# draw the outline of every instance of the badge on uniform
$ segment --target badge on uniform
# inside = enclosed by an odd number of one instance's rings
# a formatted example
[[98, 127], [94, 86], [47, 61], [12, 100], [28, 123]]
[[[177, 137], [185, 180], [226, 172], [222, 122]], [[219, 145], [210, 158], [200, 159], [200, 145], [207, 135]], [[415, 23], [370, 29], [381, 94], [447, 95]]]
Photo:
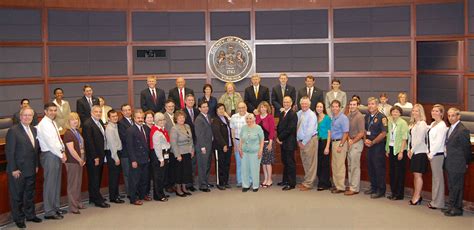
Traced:
[[385, 116], [383, 119], [382, 117], [382, 122], [384, 126], [387, 126], [387, 119]]
[[169, 154], [167, 153], [165, 154], [164, 155], [164, 159], [167, 159], [165, 160], [169, 159]]
[[372, 132], [368, 131], [367, 130], [366, 135], [370, 136], [372, 134], [370, 133]]
[[375, 117], [373, 122], [376, 123], [378, 122], [378, 118], [376, 117]]

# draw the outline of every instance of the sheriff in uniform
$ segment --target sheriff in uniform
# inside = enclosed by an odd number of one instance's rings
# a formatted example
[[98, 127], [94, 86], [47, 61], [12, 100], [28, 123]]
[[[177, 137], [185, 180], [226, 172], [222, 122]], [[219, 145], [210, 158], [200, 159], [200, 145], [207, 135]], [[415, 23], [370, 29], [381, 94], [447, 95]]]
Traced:
[[385, 140], [387, 129], [387, 120], [386, 116], [378, 111], [378, 102], [376, 98], [370, 97], [368, 100], [368, 107], [369, 113], [365, 117], [365, 127], [366, 133], [364, 143], [367, 148], [368, 146], [368, 153], [367, 157], [369, 174], [371, 186], [370, 190], [366, 190], [365, 194], [370, 194], [372, 199], [383, 197], [385, 196], [386, 186], [385, 178], [386, 174], [385, 151], [384, 147], [385, 145]]

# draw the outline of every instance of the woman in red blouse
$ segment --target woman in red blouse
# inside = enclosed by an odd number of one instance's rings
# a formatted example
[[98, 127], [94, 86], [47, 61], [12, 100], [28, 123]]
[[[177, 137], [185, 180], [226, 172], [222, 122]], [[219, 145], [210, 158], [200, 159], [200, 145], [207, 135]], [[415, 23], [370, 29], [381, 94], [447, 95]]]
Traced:
[[273, 115], [271, 113], [272, 111], [269, 103], [263, 100], [259, 105], [257, 109], [258, 113], [256, 116], [256, 123], [261, 126], [264, 132], [264, 137], [265, 135], [264, 141], [263, 156], [261, 162], [264, 173], [264, 179], [261, 185], [264, 189], [265, 188], [271, 187], [273, 183], [272, 178], [272, 165], [275, 159], [273, 148], [273, 141], [275, 137], [275, 123]]

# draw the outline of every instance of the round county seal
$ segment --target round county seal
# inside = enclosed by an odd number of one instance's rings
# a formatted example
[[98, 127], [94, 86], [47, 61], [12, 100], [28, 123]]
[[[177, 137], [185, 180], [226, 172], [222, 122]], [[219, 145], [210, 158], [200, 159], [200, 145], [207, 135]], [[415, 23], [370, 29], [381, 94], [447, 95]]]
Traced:
[[253, 61], [253, 54], [249, 45], [243, 39], [233, 36], [227, 36], [216, 41], [210, 49], [208, 56], [208, 64], [213, 74], [219, 79], [226, 82], [237, 82], [245, 78], [249, 73], [251, 69]]

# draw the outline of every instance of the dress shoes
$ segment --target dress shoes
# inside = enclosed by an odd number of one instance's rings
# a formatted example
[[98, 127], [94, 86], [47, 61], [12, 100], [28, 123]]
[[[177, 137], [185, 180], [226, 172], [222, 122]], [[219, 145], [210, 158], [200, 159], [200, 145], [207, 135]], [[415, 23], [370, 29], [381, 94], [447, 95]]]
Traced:
[[330, 193], [336, 194], [343, 193], [346, 191], [342, 190], [334, 189], [330, 191], [332, 192]]
[[308, 191], [312, 189], [304, 186], [303, 185], [300, 189], [300, 191]]
[[125, 201], [119, 198], [115, 198], [117, 199], [111, 199], [110, 202], [120, 204], [125, 202]]
[[259, 189], [257, 188], [252, 190], [254, 192], [258, 192]]
[[28, 222], [41, 223], [42, 221], [43, 220], [39, 218], [35, 216], [35, 217], [27, 219], [25, 220]]
[[242, 192], [249, 192], [247, 191], [251, 188], [242, 188]]
[[220, 190], [225, 190], [226, 189], [225, 186], [217, 185], [217, 188]]
[[174, 188], [170, 187], [168, 188], [166, 188], [165, 191], [169, 193], [175, 193], [176, 191]]
[[452, 209], [448, 208], [441, 208], [441, 210], [440, 208], [441, 212], [445, 213], [450, 211]]
[[175, 192], [176, 196], [182, 197], [186, 197], [187, 195], [185, 193], [181, 193]]
[[44, 219], [51, 220], [59, 220], [65, 218], [61, 215], [56, 214], [54, 215], [48, 216], [44, 216]]
[[143, 205], [143, 202], [141, 200], [137, 200], [134, 202], [131, 203], [134, 205]]
[[189, 192], [187, 190], [186, 192], [182, 192], [187, 196], [191, 196], [193, 194]]
[[375, 192], [371, 190], [368, 190], [364, 191], [365, 196], [366, 195], [370, 195], [375, 194]]
[[242, 184], [241, 183], [237, 183], [236, 186], [237, 188], [241, 188], [242, 186]]
[[208, 188], [200, 188], [199, 190], [203, 192], [210, 192], [210, 189]]
[[317, 191], [322, 191], [327, 190], [330, 188], [319, 187], [318, 186]]
[[385, 196], [385, 194], [381, 193], [375, 193], [371, 194], [370, 198], [375, 199], [381, 198]]
[[390, 195], [386, 197], [386, 198], [390, 200], [394, 200], [395, 198], [395, 196]]
[[227, 184], [226, 183], [225, 188], [226, 188], [230, 189], [231, 187], [231, 185]]
[[286, 185], [281, 189], [284, 191], [288, 191], [296, 188], [295, 187], [295, 186]]
[[188, 187], [186, 188], [191, 191], [192, 192], [193, 192], [197, 191], [195, 187], [193, 186]]
[[68, 213], [67, 210], [62, 210], [60, 209], [56, 212], [59, 214], [63, 215]]
[[300, 189], [304, 187], [306, 187], [302, 184], [297, 184], [296, 187]]
[[104, 202], [100, 203], [95, 203], [96, 208], [97, 207], [104, 208], [109, 208], [110, 206], [108, 203]]
[[353, 192], [355, 191], [347, 190], [349, 191], [345, 191], [344, 194], [344, 195], [349, 196], [358, 194], [360, 192]]
[[80, 214], [82, 213], [78, 210], [76, 211], [71, 211], [72, 214]]
[[463, 212], [461, 211], [456, 211], [452, 209], [443, 213], [445, 214], [443, 215], [451, 217], [458, 216], [462, 216], [463, 214]]
[[212, 184], [208, 184], [209, 189], [210, 188], [214, 188], [214, 185]]
[[282, 182], [278, 182], [277, 185], [280, 186], [284, 186], [289, 184], [286, 182], [280, 181]]
[[144, 199], [146, 201], [152, 201], [152, 198], [149, 196], [145, 196]]
[[15, 223], [16, 225], [19, 229], [23, 229], [27, 227], [26, 226], [25, 222], [17, 222]]

